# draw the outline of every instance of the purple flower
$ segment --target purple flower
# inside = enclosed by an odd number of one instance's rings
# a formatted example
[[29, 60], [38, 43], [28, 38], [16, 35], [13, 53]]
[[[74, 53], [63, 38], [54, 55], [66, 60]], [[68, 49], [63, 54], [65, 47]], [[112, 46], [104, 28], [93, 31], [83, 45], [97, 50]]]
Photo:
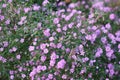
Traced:
[[2, 27], [0, 25], [0, 31], [2, 31]]
[[57, 46], [57, 48], [61, 48], [62, 47], [62, 43], [58, 43]]
[[42, 56], [41, 57], [41, 61], [44, 62], [45, 61], [47, 57], [44, 55]]
[[21, 74], [22, 78], [25, 78], [27, 76], [25, 74]]
[[13, 0], [8, 0], [9, 3], [13, 2], [11, 1]]
[[34, 50], [36, 48], [33, 46], [29, 46], [29, 50], [30, 52]]
[[53, 74], [49, 74], [48, 77], [49, 79], [53, 79]]
[[109, 69], [114, 69], [114, 65], [111, 63], [107, 65], [108, 69], [111, 70]]
[[87, 35], [84, 37], [88, 40], [91, 40], [92, 38], [92, 36], [91, 35]]
[[115, 38], [115, 37], [112, 33], [108, 33], [108, 37], [112, 40], [116, 39]]
[[67, 31], [67, 26], [64, 26], [62, 29], [62, 30]]
[[24, 38], [21, 38], [20, 41], [22, 44], [24, 42]]
[[59, 22], [59, 18], [54, 18], [53, 21], [54, 24], [58, 24]]
[[21, 21], [24, 22], [25, 21], [27, 17], [26, 16], [22, 16], [24, 17], [21, 17]]
[[66, 53], [69, 53], [70, 51], [70, 49], [68, 47], [66, 50]]
[[0, 15], [0, 19], [2, 22], [5, 18], [3, 15]]
[[4, 41], [3, 44], [4, 47], [7, 47], [8, 46], [8, 42], [6, 41]]
[[109, 19], [112, 20], [114, 20], [116, 16], [115, 17], [115, 13], [114, 15], [113, 13], [109, 15]]
[[108, 30], [112, 28], [111, 27], [110, 23], [106, 24], [105, 26]]
[[38, 74], [39, 72], [40, 74], [42, 66], [39, 65], [39, 67], [38, 65], [36, 70]]
[[40, 8], [41, 7], [37, 5], [33, 5], [33, 10], [38, 11]]
[[55, 52], [53, 52], [50, 57], [51, 59], [52, 60], [58, 59], [57, 58], [57, 56]]
[[55, 60], [50, 60], [50, 61], [49, 65], [53, 67], [55, 64]]
[[12, 80], [14, 79], [14, 75], [11, 75], [10, 78]]
[[111, 72], [109, 73], [110, 77], [114, 75], [115, 71], [113, 69], [109, 71]]
[[43, 31], [43, 34], [47, 37], [51, 36], [50, 35], [50, 29], [47, 29]]
[[68, 23], [68, 28], [72, 28], [74, 24], [73, 22], [69, 24]]
[[111, 50], [110, 46], [106, 46], [105, 49], [107, 52]]
[[6, 25], [10, 24], [10, 20], [9, 19], [5, 21]]
[[107, 38], [106, 37], [102, 37], [101, 40], [102, 43], [106, 43], [107, 42]]
[[27, 13], [30, 11], [30, 8], [24, 8], [24, 12]]
[[18, 48], [14, 47], [12, 49], [13, 52], [17, 51], [17, 49]]
[[3, 4], [2, 7], [5, 8], [7, 7], [7, 4]]
[[62, 79], [67, 79], [67, 75], [63, 74], [62, 77]]
[[53, 41], [54, 39], [54, 37], [50, 37], [49, 40], [49, 41]]
[[102, 48], [97, 48], [97, 53], [96, 51], [95, 57], [100, 57], [103, 52]]
[[90, 59], [87, 57], [83, 58], [82, 57], [82, 62], [86, 62]]
[[56, 31], [59, 33], [62, 31], [61, 28], [57, 28]]
[[118, 49], [120, 49], [120, 44], [118, 44]]
[[33, 77], [36, 73], [37, 72], [33, 71], [32, 72], [31, 71], [29, 75], [31, 76], [29, 77]]
[[97, 27], [96, 26], [92, 26], [92, 30], [97, 30]]
[[44, 6], [45, 6], [50, 2], [48, 0], [44, 0], [42, 4]]
[[57, 63], [57, 68], [59, 69], [63, 69], [65, 67], [66, 61], [63, 59], [61, 60]]
[[46, 55], [49, 51], [46, 47], [43, 51]]
[[16, 58], [19, 59], [21, 58], [21, 55], [17, 55]]
[[48, 68], [46, 66], [42, 66], [41, 69], [43, 71], [44, 71]]
[[111, 58], [114, 52], [113, 50], [108, 51], [110, 52], [106, 52], [106, 56], [109, 58]]
[[42, 43], [40, 46], [40, 49], [43, 50], [46, 48], [46, 44]]

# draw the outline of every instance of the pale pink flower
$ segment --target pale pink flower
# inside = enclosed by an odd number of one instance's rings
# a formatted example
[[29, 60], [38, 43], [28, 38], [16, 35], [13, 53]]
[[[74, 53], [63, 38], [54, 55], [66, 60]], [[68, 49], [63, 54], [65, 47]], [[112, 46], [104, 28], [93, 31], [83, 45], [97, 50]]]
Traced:
[[21, 55], [17, 55], [16, 58], [19, 59], [21, 58]]
[[34, 50], [36, 48], [33, 46], [29, 46], [29, 50], [30, 52]]
[[48, 52], [49, 52], [47, 48], [46, 48], [43, 50], [46, 55]]

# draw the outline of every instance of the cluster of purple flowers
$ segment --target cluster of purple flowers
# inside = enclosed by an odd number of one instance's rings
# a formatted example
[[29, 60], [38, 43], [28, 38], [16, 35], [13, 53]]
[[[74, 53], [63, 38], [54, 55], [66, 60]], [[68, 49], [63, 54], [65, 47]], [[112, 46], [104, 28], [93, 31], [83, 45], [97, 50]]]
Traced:
[[[116, 10], [113, 11], [111, 7], [105, 6], [105, 3], [109, 2], [109, 0], [101, 0], [103, 1], [96, 0], [92, 1], [92, 0], [86, 1], [88, 0], [81, 0], [74, 3], [70, 3], [67, 7], [64, 1], [57, 3], [58, 9], [55, 11], [51, 9], [49, 11], [50, 4], [53, 4], [48, 0], [44, 0], [41, 6], [36, 4], [32, 4], [28, 5], [30, 1], [28, 0], [14, 3], [14, 1], [10, 0], [4, 1], [0, 0], [0, 39], [0, 63], [3, 67], [0, 68], [0, 78], [14, 80], [20, 79], [31, 80], [78, 80], [76, 79], [85, 80], [93, 79], [96, 80], [98, 79], [103, 80], [120, 80], [120, 28], [118, 23], [120, 19], [118, 15]], [[48, 9], [49, 12], [46, 16], [44, 9]]]

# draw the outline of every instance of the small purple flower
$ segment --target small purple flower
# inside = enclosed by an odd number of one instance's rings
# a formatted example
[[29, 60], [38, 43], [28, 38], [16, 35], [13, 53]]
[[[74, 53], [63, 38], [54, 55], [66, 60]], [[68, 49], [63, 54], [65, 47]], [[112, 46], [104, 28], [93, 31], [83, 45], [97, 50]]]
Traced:
[[108, 33], [108, 37], [112, 40], [115, 40], [115, 36], [111, 33]]
[[63, 69], [65, 67], [66, 61], [63, 59], [61, 60], [57, 63], [57, 68], [59, 69]]
[[57, 28], [56, 31], [59, 33], [62, 31], [61, 28]]
[[116, 16], [115, 17], [115, 13], [114, 15], [113, 13], [109, 15], [109, 19], [112, 20], [114, 20]]
[[59, 22], [59, 18], [54, 18], [53, 21], [54, 24], [58, 24]]
[[48, 77], [49, 79], [53, 79], [53, 74], [49, 74]]
[[20, 41], [22, 44], [24, 42], [24, 38], [21, 38]]
[[100, 57], [103, 52], [102, 48], [98, 48], [96, 53], [95, 56], [96, 57]]
[[62, 43], [58, 43], [57, 46], [57, 48], [61, 48], [62, 47]]
[[101, 40], [102, 43], [106, 43], [107, 42], [107, 38], [106, 37], [102, 37]]
[[17, 55], [16, 58], [19, 59], [21, 58], [21, 55]]
[[0, 19], [2, 22], [5, 18], [3, 15], [0, 15]]
[[50, 65], [52, 68], [55, 64], [55, 60], [50, 60], [49, 66]]
[[9, 3], [13, 2], [11, 1], [13, 0], [8, 0]]
[[107, 52], [111, 50], [110, 46], [106, 46], [105, 49]]
[[49, 41], [53, 41], [54, 39], [54, 37], [50, 37], [49, 40]]
[[113, 69], [114, 69], [114, 65], [111, 63], [106, 66], [110, 69], [108, 70]]
[[5, 8], [7, 7], [7, 4], [3, 4], [2, 7]]
[[50, 47], [56, 48], [56, 47], [55, 43], [51, 42], [50, 45]]
[[109, 73], [110, 77], [114, 75], [115, 73], [115, 71], [113, 69], [109, 71], [111, 72]]
[[118, 49], [120, 49], [120, 44], [118, 44]]
[[55, 52], [52, 52], [51, 57], [50, 55], [51, 60], [53, 60], [57, 59], [57, 56]]
[[47, 37], [51, 36], [50, 35], [50, 29], [47, 29], [43, 31], [43, 34]]
[[3, 44], [4, 47], [7, 47], [8, 46], [8, 42], [6, 41], [4, 41]]
[[24, 8], [24, 12], [27, 13], [30, 11], [30, 8]]
[[50, 2], [48, 0], [44, 0], [42, 4], [44, 6], [45, 6]]
[[10, 24], [10, 20], [9, 19], [5, 21], [6, 25]]
[[14, 75], [11, 75], [10, 78], [12, 80], [14, 79]]
[[49, 51], [46, 47], [43, 51], [46, 55]]
[[67, 75], [63, 74], [62, 77], [62, 79], [67, 79]]
[[2, 31], [2, 27], [0, 25], [0, 31]]
[[40, 49], [43, 50], [46, 48], [46, 44], [42, 43], [41, 45], [40, 43]]
[[111, 58], [114, 52], [113, 50], [108, 51], [110, 52], [106, 52], [106, 56], [109, 58]]
[[38, 11], [40, 8], [41, 7], [37, 5], [33, 5], [33, 10]]
[[42, 56], [41, 57], [41, 61], [44, 62], [45, 61], [47, 57], [44, 55]]
[[68, 47], [66, 50], [66, 53], [69, 53], [70, 51], [70, 49]]
[[88, 40], [91, 40], [92, 38], [92, 36], [91, 35], [87, 35], [84, 37]]
[[22, 16], [24, 17], [21, 17], [21, 21], [24, 22], [25, 21], [27, 17], [26, 16]]
[[30, 52], [34, 50], [36, 48], [33, 46], [29, 46], [29, 50]]
[[97, 28], [98, 27], [94, 26], [93, 25], [92, 30], [97, 30]]
[[17, 50], [16, 46], [15, 48], [14, 46], [12, 49], [13, 52], [16, 52]]
[[67, 26], [64, 26], [62, 29], [62, 30], [67, 31]]
[[21, 74], [22, 78], [25, 78], [27, 76], [25, 74]]
[[43, 71], [44, 71], [48, 68], [46, 66], [42, 66], [41, 69]]
[[69, 25], [68, 23], [68, 28], [72, 28], [74, 24], [75, 23], [70, 23]]
[[112, 28], [111, 27], [110, 23], [106, 24], [105, 26], [108, 30]]

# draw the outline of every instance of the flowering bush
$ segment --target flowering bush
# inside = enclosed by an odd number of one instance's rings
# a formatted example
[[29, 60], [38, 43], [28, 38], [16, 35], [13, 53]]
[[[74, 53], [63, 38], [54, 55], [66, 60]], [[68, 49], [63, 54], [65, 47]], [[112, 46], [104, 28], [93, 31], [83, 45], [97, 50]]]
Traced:
[[37, 4], [33, 4], [32, 0], [0, 0], [0, 66], [0, 79], [3, 80], [119, 80], [120, 78], [120, 22], [119, 13], [120, 11], [118, 6], [112, 7], [108, 5], [111, 2], [108, 0], [104, 0], [100, 1], [96, 0], [87, 0], [73, 1], [74, 3], [67, 4], [63, 1], [59, 2], [55, 2], [53, 3], [47, 0], [44, 0], [41, 5]]

